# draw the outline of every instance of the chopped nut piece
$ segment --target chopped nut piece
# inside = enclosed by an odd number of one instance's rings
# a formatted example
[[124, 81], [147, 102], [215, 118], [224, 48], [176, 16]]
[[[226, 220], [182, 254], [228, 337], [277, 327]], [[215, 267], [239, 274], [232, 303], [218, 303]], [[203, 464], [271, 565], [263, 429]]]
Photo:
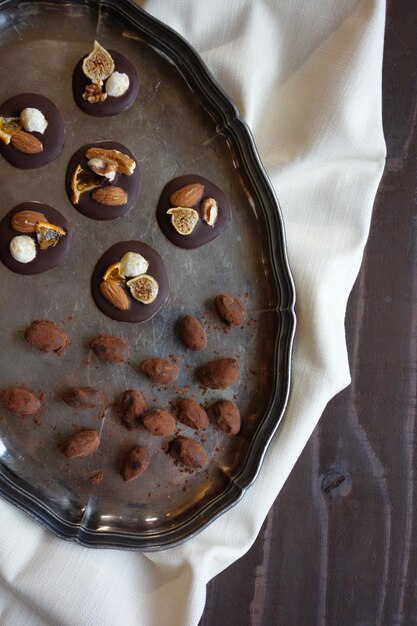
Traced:
[[21, 129], [22, 125], [21, 126], [20, 118], [8, 118], [0, 116], [0, 140], [7, 145], [9, 144], [12, 136]]
[[92, 83], [85, 86], [85, 90], [82, 95], [83, 99], [87, 101], [92, 104], [105, 101], [107, 98], [107, 93], [102, 91], [103, 81], [101, 80], [97, 83]]
[[115, 71], [106, 81], [105, 89], [108, 95], [112, 97], [120, 97], [128, 91], [130, 83], [129, 77], [126, 73], [122, 73]]
[[48, 222], [39, 222], [35, 224], [35, 228], [37, 235], [37, 239], [40, 249], [43, 250], [47, 248], [56, 246], [60, 238], [66, 235], [66, 232], [60, 227], [52, 224]]
[[71, 200], [74, 204], [78, 204], [81, 194], [95, 189], [101, 185], [101, 181], [93, 176], [91, 172], [82, 168], [82, 167], [79, 163], [74, 171], [71, 181], [71, 185], [72, 195]]
[[10, 242], [10, 252], [13, 258], [17, 261], [21, 263], [28, 263], [34, 260], [36, 256], [36, 247], [35, 242], [30, 236], [24, 235], [20, 235], [12, 238]]
[[95, 40], [93, 50], [84, 60], [82, 66], [83, 73], [93, 82], [102, 81], [108, 78], [114, 71], [114, 62], [110, 54]]
[[117, 164], [113, 161], [109, 159], [103, 158], [93, 158], [88, 161], [88, 165], [91, 170], [95, 173], [99, 175], [107, 178], [110, 182], [114, 181], [117, 169]]
[[190, 235], [193, 231], [199, 219], [199, 215], [194, 209], [181, 207], [171, 208], [167, 211], [167, 214], [171, 215], [171, 221], [173, 226], [178, 233], [185, 236]]
[[29, 132], [37, 132], [43, 135], [48, 125], [48, 123], [45, 117], [41, 111], [35, 108], [28, 107], [24, 109], [21, 113], [20, 117], [20, 121], [24, 129]]
[[117, 165], [117, 172], [127, 175], [132, 175], [136, 167], [136, 162], [128, 156], [117, 150], [107, 149], [97, 147], [93, 147], [86, 150], [86, 155], [87, 159], [100, 158], [105, 158], [115, 162]]
[[135, 299], [143, 304], [151, 304], [157, 297], [159, 289], [159, 284], [151, 275], [143, 274], [130, 280], [127, 283], [132, 295]]
[[127, 252], [122, 258], [120, 262], [120, 272], [123, 276], [127, 278], [131, 278], [136, 277], [140, 275], [145, 274], [148, 269], [149, 265], [148, 261], [141, 255], [137, 253], [133, 252]]
[[213, 198], [207, 198], [202, 201], [201, 207], [201, 214], [202, 218], [207, 224], [213, 228], [217, 219], [218, 213], [218, 206], [216, 200]]

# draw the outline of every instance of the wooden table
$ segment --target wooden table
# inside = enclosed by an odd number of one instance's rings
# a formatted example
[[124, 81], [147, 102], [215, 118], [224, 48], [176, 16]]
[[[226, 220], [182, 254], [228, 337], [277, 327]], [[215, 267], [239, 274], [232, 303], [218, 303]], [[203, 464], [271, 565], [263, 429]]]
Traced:
[[395, 626], [417, 625], [417, 521], [416, 464], [417, 319], [417, 3], [388, 1], [383, 84], [384, 126], [388, 152], [386, 167], [374, 207], [371, 230], [360, 273], [349, 301], [346, 322], [352, 385], [331, 401], [264, 524], [257, 540], [249, 553], [208, 584], [207, 603], [200, 626]]

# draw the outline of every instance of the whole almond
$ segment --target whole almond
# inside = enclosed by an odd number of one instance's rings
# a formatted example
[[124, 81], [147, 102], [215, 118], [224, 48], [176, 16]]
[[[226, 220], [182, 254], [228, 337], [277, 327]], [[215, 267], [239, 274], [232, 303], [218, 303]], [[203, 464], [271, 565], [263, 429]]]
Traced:
[[193, 183], [185, 186], [181, 188], [175, 192], [170, 196], [170, 201], [173, 207], [179, 207], [190, 208], [194, 206], [202, 198], [204, 191], [204, 186], [199, 183]]
[[74, 434], [67, 439], [61, 447], [62, 453], [68, 458], [76, 458], [89, 456], [91, 454], [99, 447], [100, 441], [98, 432], [94, 430], [84, 430]]
[[128, 196], [126, 192], [121, 188], [116, 186], [107, 186], [95, 189], [92, 193], [92, 199], [97, 202], [101, 204], [112, 206], [120, 206], [126, 204], [128, 200]]
[[36, 229], [35, 227], [37, 222], [46, 222], [48, 221], [44, 214], [36, 211], [24, 210], [25, 211], [20, 211], [14, 214], [11, 220], [11, 227], [18, 232], [23, 233], [34, 233]]
[[120, 310], [128, 310], [130, 307], [130, 303], [128, 297], [126, 293], [122, 287], [118, 282], [109, 280], [110, 281], [102, 281], [99, 288], [101, 293], [106, 300], [116, 308]]
[[23, 153], [28, 154], [35, 154], [39, 153], [43, 151], [43, 144], [38, 138], [31, 134], [21, 130], [12, 135], [11, 142], [14, 148]]

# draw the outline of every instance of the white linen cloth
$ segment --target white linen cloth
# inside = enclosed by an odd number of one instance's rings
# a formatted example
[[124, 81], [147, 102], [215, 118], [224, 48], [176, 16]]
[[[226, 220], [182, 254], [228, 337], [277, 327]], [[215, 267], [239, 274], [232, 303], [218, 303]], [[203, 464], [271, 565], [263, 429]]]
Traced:
[[368, 232], [373, 201], [384, 165], [385, 149], [381, 121], [381, 74], [385, 8], [383, 0], [171, 0], [142, 0], [142, 7], [177, 30], [198, 50], [224, 89], [230, 94], [253, 131], [262, 160], [277, 191], [285, 217], [290, 260], [296, 284], [298, 323], [290, 403], [283, 423], [270, 445], [260, 476], [241, 502], [192, 540], [177, 549], [144, 555], [133, 552], [93, 550], [57, 539], [28, 516], [0, 500], [0, 623], [4, 626], [78, 625], [83, 626], [184, 626], [197, 624], [204, 607], [206, 582], [246, 552], [253, 542], [267, 513], [307, 441], [329, 399], [350, 382], [345, 344], [344, 319], [347, 298], [358, 272]]

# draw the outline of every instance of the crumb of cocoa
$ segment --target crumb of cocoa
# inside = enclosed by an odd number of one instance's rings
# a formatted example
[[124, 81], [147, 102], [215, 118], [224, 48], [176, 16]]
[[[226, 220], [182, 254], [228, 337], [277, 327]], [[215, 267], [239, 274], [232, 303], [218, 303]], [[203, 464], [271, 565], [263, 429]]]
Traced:
[[6, 420], [5, 416], [1, 415], [0, 416], [0, 423], [6, 421]]
[[45, 392], [41, 391], [39, 394], [39, 399], [41, 403], [43, 403], [45, 399], [46, 395]]
[[87, 359], [84, 361], [84, 365], [88, 367], [89, 366], [91, 365], [91, 359]]
[[34, 422], [37, 427], [38, 427], [42, 426], [42, 422], [39, 417], [34, 417]]
[[150, 498], [152, 494], [150, 493], [152, 492], [148, 492], [148, 498]]
[[104, 472], [102, 471], [98, 471], [94, 473], [89, 477], [89, 480], [92, 485], [94, 485], [99, 483], [103, 480], [104, 476]]

